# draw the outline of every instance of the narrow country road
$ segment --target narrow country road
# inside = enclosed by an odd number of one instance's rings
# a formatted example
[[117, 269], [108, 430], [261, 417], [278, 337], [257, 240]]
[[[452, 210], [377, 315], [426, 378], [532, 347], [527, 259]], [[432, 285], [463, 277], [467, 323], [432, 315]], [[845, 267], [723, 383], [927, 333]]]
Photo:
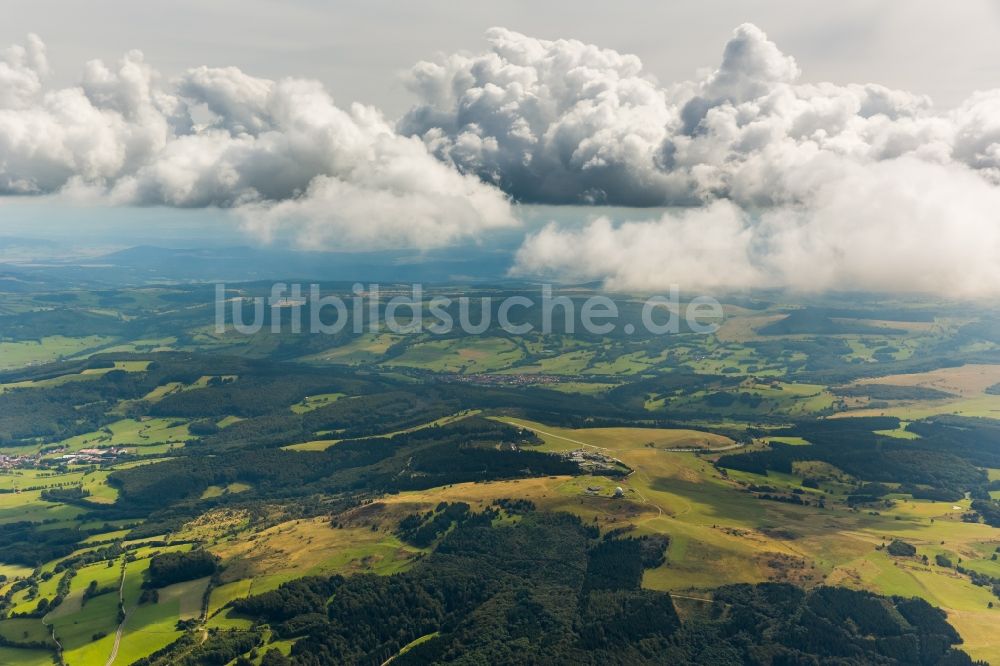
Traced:
[[[526, 425], [512, 419], [504, 422], [547, 436], [603, 451], [614, 451], [614, 449], [598, 446], [545, 431]], [[743, 447], [745, 445], [734, 441], [734, 443], [723, 447], [713, 448], [670, 448], [658, 449], [666, 452], [677, 453], [712, 453], [728, 451]]]
[[612, 450], [605, 447], [601, 447], [577, 440], [547, 432], [524, 424], [514, 420], [511, 420], [507, 423], [547, 436], [566, 441], [583, 446], [603, 451], [607, 451]]
[[735, 443], [723, 447], [713, 448], [666, 448], [661, 450], [671, 453], [712, 453], [723, 452], [733, 450], [738, 448], [742, 448], [746, 444]]
[[49, 624], [43, 616], [42, 621], [43, 626], [47, 626], [50, 628], [52, 641], [56, 646], [59, 657], [61, 664], [61, 659], [63, 651], [63, 647], [56, 634], [54, 625]]
[[[116, 631], [114, 643], [112, 651], [106, 663], [106, 666], [112, 666], [117, 657], [123, 632], [128, 618], [128, 614], [126, 611]], [[119, 590], [119, 598], [120, 608], [124, 609], [124, 586], [126, 569], [127, 563], [123, 562]]]

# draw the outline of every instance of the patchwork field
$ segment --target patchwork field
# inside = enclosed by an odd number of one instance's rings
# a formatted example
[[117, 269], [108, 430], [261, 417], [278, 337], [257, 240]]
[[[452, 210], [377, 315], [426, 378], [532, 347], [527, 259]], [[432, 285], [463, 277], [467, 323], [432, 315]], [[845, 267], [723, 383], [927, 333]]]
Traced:
[[174, 448], [179, 447], [192, 438], [185, 421], [179, 419], [145, 418], [138, 419], [125, 419], [109, 424], [100, 430], [66, 439], [57, 444], [61, 447], [66, 447], [66, 452], [76, 452], [86, 448], [119, 447], [134, 447], [141, 448], [144, 454], [165, 453]]
[[[752, 481], [801, 491], [818, 498], [820, 491], [801, 487], [802, 477], [737, 473], [723, 479], [704, 459], [695, 454], [670, 452], [665, 445], [684, 445], [699, 439], [699, 434], [675, 433], [649, 448], [650, 432], [621, 432], [628, 429], [566, 429], [526, 420], [503, 418], [510, 423], [531, 429], [544, 440], [543, 450], [566, 451], [586, 446], [619, 459], [637, 471], [620, 483], [602, 477], [559, 477], [479, 484], [461, 484], [431, 491], [404, 493], [383, 500], [385, 504], [428, 507], [440, 501], [464, 501], [478, 507], [499, 497], [528, 498], [546, 510], [566, 510], [609, 529], [630, 524], [637, 533], [665, 533], [672, 539], [665, 565], [647, 572], [643, 585], [685, 596], [703, 596], [722, 583], [792, 580], [807, 585], [829, 583], [907, 596], [922, 596], [945, 610], [966, 641], [965, 647], [974, 657], [1000, 662], [1000, 649], [984, 629], [997, 619], [989, 590], [973, 585], [967, 578], [933, 564], [935, 554], [948, 551], [969, 566], [995, 565], [989, 557], [1000, 544], [1000, 535], [990, 526], [964, 523], [960, 516], [968, 509], [968, 499], [958, 503], [906, 500], [873, 516], [831, 501], [822, 509], [752, 499], [737, 482]], [[900, 561], [875, 548], [897, 537], [917, 546], [918, 556]], [[623, 500], [610, 497], [617, 484], [626, 491]], [[922, 563], [921, 556], [928, 555], [932, 564]]]
[[487, 372], [502, 369], [523, 358], [523, 353], [519, 347], [509, 340], [501, 338], [474, 337], [460, 340], [434, 340], [409, 346], [404, 353], [385, 362], [386, 366], [410, 366], [438, 372], [462, 373], [472, 373]]
[[0, 341], [0, 370], [6, 370], [55, 361], [64, 358], [69, 358], [87, 351], [97, 349], [108, 344], [113, 338], [99, 336], [67, 337], [58, 335], [44, 337], [36, 341]]
[[1000, 395], [987, 393], [988, 388], [1000, 383], [1000, 365], [969, 364], [955, 368], [948, 368], [922, 373], [885, 376], [857, 383], [914, 387], [939, 390], [954, 396], [935, 400], [897, 401], [872, 409], [851, 410], [850, 415], [859, 416], [887, 415], [910, 421], [941, 414], [948, 414], [971, 417], [1000, 418]]
[[[577, 567], [623, 536], [668, 536], [665, 559], [644, 560], [628, 585], [669, 592], [683, 619], [707, 617], [707, 602], [722, 584], [785, 581], [811, 589], [824, 584], [923, 598], [945, 611], [973, 657], [1000, 664], [1000, 641], [996, 639], [1000, 541], [988, 497], [1000, 500], [1000, 455], [991, 421], [923, 418], [940, 414], [1000, 417], [1000, 345], [993, 311], [974, 317], [954, 304], [899, 302], [861, 304], [838, 296], [818, 304], [798, 302], [792, 295], [742, 296], [724, 305], [728, 318], [716, 335], [510, 335], [493, 328], [480, 335], [400, 335], [383, 331], [333, 336], [215, 333], [211, 318], [212, 285], [194, 284], [4, 296], [4, 316], [37, 316], [0, 344], [0, 635], [0, 665], [53, 663], [53, 632], [71, 666], [130, 664], [180, 639], [216, 647], [237, 635], [288, 655], [303, 635], [315, 640], [332, 617], [332, 591], [293, 619], [314, 625], [282, 627], [285, 617], [235, 613], [229, 605], [309, 576], [426, 573], [468, 526], [546, 527], [567, 541], [532, 545], [547, 556], [562, 557], [561, 545], [574, 544]], [[448, 635], [447, 628], [406, 626], [375, 663]], [[365, 603], [390, 604], [381, 587], [388, 579], [363, 577]], [[219, 664], [260, 663], [264, 649], [217, 657]], [[588, 529], [562, 529], [546, 511], [577, 514]], [[99, 456], [65, 457], [85, 449], [119, 447], [112, 461]], [[249, 282], [233, 290], [248, 299], [262, 294], [263, 285]], [[618, 301], [635, 313], [642, 298], [624, 294]], [[915, 548], [912, 555], [887, 550], [895, 539]], [[832, 419], [882, 415], [901, 418], [845, 422]], [[195, 569], [171, 577], [178, 560]], [[183, 650], [175, 647], [166, 661], [182, 662]]]
[[915, 374], [892, 375], [868, 380], [860, 380], [854, 383], [881, 384], [903, 386], [911, 386], [935, 389], [963, 397], [983, 396], [987, 388], [1000, 383], [1000, 365], [969, 364], [951, 368], [947, 368]]
[[[460, 412], [433, 421], [408, 428], [393, 431], [359, 438], [364, 439], [375, 437], [390, 437], [431, 427], [446, 425], [479, 413], [479, 410], [464, 410]], [[309, 451], [324, 451], [341, 441], [337, 439], [317, 439], [284, 446], [282, 448], [286, 450]]]

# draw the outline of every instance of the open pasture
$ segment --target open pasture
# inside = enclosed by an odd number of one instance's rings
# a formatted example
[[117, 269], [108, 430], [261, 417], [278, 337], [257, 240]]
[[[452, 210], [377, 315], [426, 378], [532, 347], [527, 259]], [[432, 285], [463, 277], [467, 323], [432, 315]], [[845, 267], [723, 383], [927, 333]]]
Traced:
[[856, 382], [870, 384], [882, 384], [935, 389], [951, 394], [956, 397], [933, 400], [896, 401], [883, 407], [855, 410], [839, 415], [862, 416], [886, 415], [899, 417], [904, 420], [916, 420], [940, 414], [951, 414], [963, 416], [1000, 419], [1000, 395], [988, 394], [986, 389], [1000, 382], [1000, 365], [970, 364], [953, 368], [945, 368], [928, 372], [887, 376]]
[[281, 583], [301, 576], [359, 572], [392, 573], [408, 566], [422, 550], [403, 544], [394, 534], [365, 525], [334, 528], [326, 518], [313, 518], [285, 522], [254, 534], [249, 538], [223, 542], [211, 547], [212, 551], [223, 559], [226, 568], [222, 578], [224, 584], [245, 579], [253, 579], [253, 593], [275, 588]]
[[58, 335], [42, 337], [38, 340], [14, 341], [0, 341], [0, 371], [12, 370], [28, 366], [50, 362], [79, 355], [87, 351], [95, 350], [112, 342], [113, 338], [99, 336], [69, 337]]
[[181, 419], [172, 419], [149, 417], [136, 419], [127, 418], [109, 424], [101, 429], [66, 439], [58, 443], [60, 447], [66, 447], [67, 452], [76, 452], [82, 449], [89, 448], [124, 447], [140, 449], [142, 453], [164, 453], [172, 447], [178, 447], [193, 438], [188, 429], [187, 422]]
[[420, 368], [437, 372], [460, 373], [477, 373], [494, 371], [506, 368], [525, 357], [523, 351], [509, 339], [486, 337], [469, 337], [460, 339], [430, 340], [408, 346], [403, 353], [384, 362], [385, 366], [406, 366]]
[[893, 375], [867, 380], [858, 380], [855, 384], [882, 384], [936, 389], [948, 393], [967, 398], [984, 394], [986, 389], [1000, 382], [1000, 365], [969, 364], [958, 367], [945, 368], [923, 373]]
[[[517, 419], [502, 420], [531, 428], [544, 440], [543, 450], [564, 451], [586, 446], [623, 461], [636, 471], [627, 478], [615, 480], [602, 477], [552, 477], [450, 486], [426, 491], [400, 493], [382, 501], [426, 510], [440, 501], [465, 501], [480, 507], [499, 497], [529, 498], [544, 510], [568, 510], [606, 530], [631, 525], [636, 533], [665, 533], [672, 539], [665, 565], [646, 572], [644, 586], [684, 594], [703, 594], [722, 583], [784, 580], [806, 585], [826, 583], [864, 587], [884, 594], [919, 595], [944, 608], [962, 634], [973, 657], [998, 659], [982, 629], [995, 612], [987, 607], [989, 591], [932, 564], [935, 552], [952, 551], [971, 567], [990, 566], [992, 550], [1000, 541], [992, 527], [962, 522], [961, 515], [968, 510], [968, 499], [957, 503], [904, 499], [876, 512], [853, 510], [832, 495], [801, 487], [801, 477], [794, 475], [736, 473], [722, 478], [702, 456], [647, 447], [645, 437], [579, 429], [573, 430]], [[825, 508], [754, 499], [740, 483], [768, 484], [783, 492], [799, 491], [814, 499], [825, 497]], [[893, 538], [901, 538], [918, 547], [918, 557], [902, 562], [875, 548]], [[624, 499], [612, 499], [609, 493], [617, 485], [625, 490]], [[924, 566], [919, 558], [927, 553], [932, 563]]]
[[301, 360], [317, 363], [352, 364], [376, 362], [394, 344], [400, 340], [403, 336], [389, 333], [364, 333], [346, 343], [306, 357]]

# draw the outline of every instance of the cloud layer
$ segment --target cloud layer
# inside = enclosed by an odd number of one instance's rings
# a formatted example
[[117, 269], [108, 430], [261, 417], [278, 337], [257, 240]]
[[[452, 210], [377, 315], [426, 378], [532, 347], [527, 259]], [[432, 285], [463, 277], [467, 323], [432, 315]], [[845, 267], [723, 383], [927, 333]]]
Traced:
[[260, 238], [290, 238], [309, 248], [440, 247], [462, 240], [485, 240], [493, 230], [518, 225], [510, 202], [678, 207], [663, 216], [637, 210], [627, 224], [603, 219], [577, 225], [551, 225], [528, 236], [516, 255], [514, 274], [603, 281], [619, 289], [660, 289], [668, 286], [921, 291], [972, 296], [1000, 294], [1000, 90], [976, 92], [954, 110], [938, 111], [927, 97], [874, 84], [802, 83], [798, 65], [752, 24], [736, 28], [716, 68], [695, 79], [663, 86], [648, 75], [637, 57], [571, 40], [540, 40], [496, 27], [488, 32], [485, 52], [455, 54], [415, 65], [405, 78], [419, 102], [395, 125], [370, 106], [339, 107], [319, 83], [302, 79], [261, 80], [234, 68], [198, 67], [166, 82], [134, 51], [114, 66], [89, 61], [77, 87], [51, 89], [44, 44], [36, 37], [0, 53], [0, 195], [52, 195], [117, 204], [232, 208]]
[[403, 133], [419, 136], [436, 155], [527, 202], [560, 204], [603, 203], [626, 206], [688, 205], [725, 197], [743, 205], [770, 205], [807, 200], [834, 162], [873, 163], [910, 155], [937, 164], [961, 164], [978, 171], [987, 181], [1000, 184], [1000, 90], [976, 94], [952, 113], [934, 114], [929, 98], [877, 85], [799, 84], [799, 67], [756, 27], [746, 23], [736, 29], [724, 49], [720, 66], [701, 80], [662, 86], [646, 75], [638, 58], [570, 40], [545, 41], [498, 28], [487, 32], [488, 51], [477, 55], [455, 54], [437, 63], [421, 62], [408, 73], [408, 85], [421, 100], [398, 124]]
[[79, 86], [48, 91], [43, 84], [48, 70], [43, 43], [32, 35], [25, 46], [8, 49], [0, 58], [0, 195], [58, 194], [119, 204], [188, 207], [234, 207], [250, 228], [265, 236], [288, 233], [304, 247], [433, 247], [480, 234], [487, 230], [516, 224], [506, 197], [500, 191], [435, 159], [419, 140], [399, 135], [377, 110], [358, 105], [342, 110], [318, 82], [290, 79], [274, 81], [252, 77], [235, 68], [195, 68], [172, 82], [163, 82], [137, 52], [130, 52], [113, 68], [97, 60], [87, 63]]
[[701, 79], [663, 87], [646, 74], [637, 58], [570, 40], [544, 41], [497, 28], [489, 32], [486, 53], [453, 55], [435, 63], [420, 63], [409, 73], [409, 86], [422, 100], [398, 124], [403, 133], [419, 136], [434, 154], [523, 201], [558, 204], [598, 202], [626, 206], [688, 206], [688, 211], [616, 226], [604, 218], [581, 228], [550, 227], [528, 237], [518, 254], [515, 274], [606, 280], [610, 287], [653, 290], [674, 283], [695, 287], [775, 287], [919, 291], [972, 295], [1000, 293], [1000, 91], [979, 92], [951, 112], [936, 112], [926, 97], [877, 85], [799, 84], [800, 68], [754, 25], [741, 25], [724, 47], [720, 65]]
[[929, 293], [963, 297], [1000, 296], [1000, 189], [986, 185], [978, 175], [968, 170], [955, 173], [941, 166], [909, 157], [868, 166], [848, 165], [838, 178], [820, 186], [810, 207], [778, 206], [750, 212], [727, 200], [617, 225], [604, 217], [574, 228], [551, 225], [527, 237], [517, 254], [513, 274], [582, 281], [601, 280], [611, 289], [654, 291], [676, 284], [686, 289], [783, 288], [806, 291], [836, 290]]

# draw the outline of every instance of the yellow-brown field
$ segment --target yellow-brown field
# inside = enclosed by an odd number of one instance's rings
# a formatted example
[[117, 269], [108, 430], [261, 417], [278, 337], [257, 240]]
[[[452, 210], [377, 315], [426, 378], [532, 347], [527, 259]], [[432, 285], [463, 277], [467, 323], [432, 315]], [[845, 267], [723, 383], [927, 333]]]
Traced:
[[903, 386], [910, 386], [935, 389], [964, 397], [970, 397], [983, 394], [987, 388], [1000, 382], [1000, 365], [970, 364], [952, 368], [945, 368], [923, 373], [892, 375], [874, 379], [858, 380], [855, 384], [881, 384]]
[[285, 522], [251, 535], [242, 535], [239, 539], [220, 542], [211, 549], [227, 563], [221, 581], [230, 582], [245, 579], [253, 579], [252, 591], [257, 593], [276, 587], [281, 583], [301, 576], [363, 572], [390, 573], [403, 569], [423, 551], [405, 544], [390, 532], [383, 529], [351, 525], [340, 528], [332, 527], [327, 518], [311, 518]]
[[940, 390], [954, 395], [956, 397], [937, 400], [901, 401], [884, 408], [852, 410], [835, 416], [873, 416], [880, 415], [895, 416], [905, 420], [915, 420], [941, 414], [951, 414], [974, 417], [1000, 418], [1000, 395], [986, 394], [986, 389], [1000, 382], [1000, 365], [971, 364], [958, 367], [941, 369], [924, 373], [892, 375], [873, 379], [859, 380], [858, 384], [880, 384], [926, 388]]

